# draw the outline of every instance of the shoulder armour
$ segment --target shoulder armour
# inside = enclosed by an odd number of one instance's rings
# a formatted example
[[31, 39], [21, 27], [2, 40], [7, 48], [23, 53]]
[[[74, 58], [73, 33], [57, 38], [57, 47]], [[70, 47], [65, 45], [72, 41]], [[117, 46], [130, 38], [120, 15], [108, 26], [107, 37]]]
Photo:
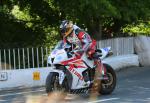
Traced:
[[76, 29], [75, 32], [76, 36], [77, 35], [81, 32], [85, 32], [81, 29]]

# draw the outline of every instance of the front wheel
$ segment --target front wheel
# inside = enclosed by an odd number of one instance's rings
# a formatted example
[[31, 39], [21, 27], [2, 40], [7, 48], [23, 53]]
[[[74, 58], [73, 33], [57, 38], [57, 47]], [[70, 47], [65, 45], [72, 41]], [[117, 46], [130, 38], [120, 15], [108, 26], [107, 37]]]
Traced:
[[[46, 93], [49, 95], [56, 93], [60, 92], [59, 93], [59, 94], [63, 94], [64, 99], [67, 94], [63, 91], [65, 90], [59, 85], [59, 73], [54, 72], [50, 72], [46, 79], [46, 87], [45, 85], [46, 89]], [[65, 94], [65, 95], [64, 96], [64, 94]]]
[[103, 64], [106, 69], [107, 73], [106, 71], [106, 74], [108, 78], [109, 79], [103, 80], [101, 82], [101, 88], [99, 92], [101, 94], [106, 95], [112, 93], [116, 86], [116, 74], [112, 67], [107, 64]]

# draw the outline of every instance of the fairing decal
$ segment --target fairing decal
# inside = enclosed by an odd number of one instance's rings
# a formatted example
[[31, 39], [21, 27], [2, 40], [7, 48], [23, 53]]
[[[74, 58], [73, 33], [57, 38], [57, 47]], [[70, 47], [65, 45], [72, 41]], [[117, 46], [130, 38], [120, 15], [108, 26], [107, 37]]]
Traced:
[[83, 80], [83, 76], [74, 69], [76, 69], [73, 64], [71, 64], [68, 69], [69, 71], [75, 75], [81, 80]]

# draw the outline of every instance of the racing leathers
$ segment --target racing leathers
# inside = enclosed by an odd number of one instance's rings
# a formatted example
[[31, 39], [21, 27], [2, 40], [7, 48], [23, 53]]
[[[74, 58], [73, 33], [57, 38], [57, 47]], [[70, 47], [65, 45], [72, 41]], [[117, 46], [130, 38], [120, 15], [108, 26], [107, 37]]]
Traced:
[[76, 49], [77, 48], [80, 50], [82, 50], [87, 53], [87, 56], [92, 59], [92, 55], [94, 54], [96, 47], [96, 40], [92, 39], [91, 39], [90, 35], [78, 27], [79, 26], [73, 25], [73, 30], [71, 34], [72, 35], [70, 35], [63, 39], [63, 42], [66, 43], [72, 44], [76, 45]]
[[[78, 27], [79, 26], [73, 25], [73, 30], [71, 34], [65, 38], [63, 40], [64, 45], [65, 43], [77, 45], [74, 47], [84, 52], [86, 52], [87, 55], [89, 59], [94, 59], [94, 60], [96, 67], [96, 78], [100, 78], [103, 79], [107, 78], [105, 74], [106, 72], [106, 70], [100, 62], [102, 61], [98, 58], [94, 58], [93, 55], [95, 54], [96, 46], [96, 40], [92, 39], [88, 33], [87, 33], [83, 30]], [[81, 55], [83, 53], [79, 54], [81, 53], [76, 53], [77, 55]]]

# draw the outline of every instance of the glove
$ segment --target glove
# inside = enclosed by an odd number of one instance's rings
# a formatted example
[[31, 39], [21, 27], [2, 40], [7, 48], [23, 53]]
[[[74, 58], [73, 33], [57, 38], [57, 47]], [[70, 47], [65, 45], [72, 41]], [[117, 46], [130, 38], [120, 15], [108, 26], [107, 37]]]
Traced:
[[84, 50], [80, 49], [76, 50], [73, 51], [76, 56], [81, 56], [84, 52]]

